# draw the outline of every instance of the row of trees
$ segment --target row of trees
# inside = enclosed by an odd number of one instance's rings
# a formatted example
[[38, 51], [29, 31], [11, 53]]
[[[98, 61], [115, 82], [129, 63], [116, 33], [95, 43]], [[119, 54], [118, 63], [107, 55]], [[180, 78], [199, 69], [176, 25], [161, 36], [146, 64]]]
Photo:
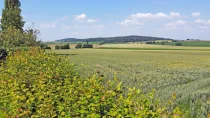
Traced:
[[[149, 41], [145, 43], [148, 44], [158, 44], [165, 45], [169, 43], [170, 42], [160, 41], [162, 42]], [[182, 46], [182, 43], [181, 42], [177, 42], [176, 41], [175, 46]]]
[[9, 48], [23, 46], [40, 46], [41, 42], [42, 41], [37, 41], [38, 37], [38, 35], [41, 33], [37, 30], [34, 30], [33, 27], [29, 28], [25, 30], [23, 29], [25, 22], [24, 23], [23, 18], [21, 15], [21, 10], [20, 8], [21, 4], [19, 0], [5, 0], [4, 5], [5, 7], [2, 11], [2, 17], [0, 27], [0, 46], [5, 48]]
[[[75, 47], [76, 49], [83, 48], [93, 48], [93, 45], [91, 44], [84, 44], [78, 43]], [[55, 48], [56, 50], [61, 49], [70, 49], [70, 45], [68, 44], [64, 44], [66, 45], [55, 45]], [[48, 49], [52, 49], [50, 48], [45, 48]]]

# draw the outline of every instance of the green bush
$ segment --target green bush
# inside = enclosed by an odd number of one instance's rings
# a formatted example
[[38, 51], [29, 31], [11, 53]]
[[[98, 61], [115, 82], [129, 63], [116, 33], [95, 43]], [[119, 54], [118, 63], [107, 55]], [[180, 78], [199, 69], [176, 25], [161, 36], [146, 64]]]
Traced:
[[62, 45], [58, 46], [60, 45], [55, 45], [55, 46], [56, 51], [58, 49], [70, 49], [70, 45], [68, 44], [64, 45]]
[[93, 48], [93, 45], [91, 44], [83, 44], [82, 48]]
[[55, 49], [57, 50], [61, 48], [60, 47], [59, 45], [55, 45]]
[[82, 48], [82, 44], [80, 43], [79, 43], [74, 47], [77, 48]]
[[38, 46], [42, 43], [39, 41], [37, 41], [39, 32], [38, 30], [35, 30], [31, 28], [29, 28], [23, 32], [21, 30], [17, 29], [14, 27], [11, 26], [9, 27], [1, 33], [0, 38], [0, 45], [7, 48], [15, 47], [26, 46]]
[[60, 49], [70, 49], [70, 45], [68, 44], [61, 46]]
[[51, 49], [51, 47], [46, 44], [42, 43], [40, 45], [41, 49]]
[[174, 44], [177, 46], [182, 46], [182, 43], [178, 42]]
[[18, 50], [7, 58], [7, 62], [4, 66], [0, 66], [0, 117], [42, 117], [46, 118], [55, 117], [65, 117], [69, 118], [74, 117], [91, 117], [95, 118], [110, 117], [136, 117], [140, 118], [155, 117], [162, 117], [173, 116], [178, 118], [181, 114], [180, 110], [177, 108], [170, 112], [166, 109], [158, 104], [154, 97], [154, 93], [142, 94], [140, 90], [134, 88], [130, 89], [125, 94], [122, 90], [122, 84], [116, 77], [111, 81], [106, 81], [102, 78], [96, 75], [91, 78], [80, 78], [77, 72], [74, 71], [73, 65], [69, 63], [69, 59], [61, 56], [57, 56], [54, 54], [46, 54], [43, 50], [35, 49], [34, 48], [27, 51], [20, 51]]

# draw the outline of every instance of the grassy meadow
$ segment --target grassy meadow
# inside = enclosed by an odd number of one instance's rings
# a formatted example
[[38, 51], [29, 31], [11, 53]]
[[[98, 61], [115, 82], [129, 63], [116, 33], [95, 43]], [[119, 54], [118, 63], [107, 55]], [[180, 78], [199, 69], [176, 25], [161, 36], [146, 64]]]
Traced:
[[[122, 81], [124, 85], [131, 87], [135, 87], [140, 88], [145, 93], [146, 93], [154, 89], [156, 90], [156, 97], [162, 101], [170, 99], [172, 94], [176, 94], [177, 98], [176, 102], [182, 110], [184, 110], [186, 115], [192, 114], [193, 110], [190, 110], [193, 106], [194, 110], [200, 110], [201, 106], [198, 105], [204, 104], [208, 106], [206, 109], [208, 110], [210, 99], [210, 47], [184, 47], [155, 45], [137, 44], [105, 44], [100, 47], [92, 49], [82, 49], [60, 50], [53, 50], [58, 54], [63, 55], [70, 56], [70, 62], [74, 62], [75, 66], [82, 75], [91, 77], [92, 75], [97, 73], [103, 76], [107, 79], [112, 79], [116, 72], [117, 77]], [[205, 97], [204, 103], [200, 103], [200, 100]], [[195, 103], [189, 104], [192, 99], [196, 101]], [[168, 103], [166, 102], [162, 102], [163, 104]]]

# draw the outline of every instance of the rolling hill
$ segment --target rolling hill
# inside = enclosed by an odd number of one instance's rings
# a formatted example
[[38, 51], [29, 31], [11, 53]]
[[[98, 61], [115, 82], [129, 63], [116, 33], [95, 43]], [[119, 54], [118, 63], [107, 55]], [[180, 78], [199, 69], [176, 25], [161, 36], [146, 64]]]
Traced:
[[54, 41], [57, 42], [86, 42], [88, 40], [90, 42], [94, 42], [109, 43], [123, 43], [130, 42], [145, 41], [163, 40], [172, 40], [174, 39], [166, 38], [157, 37], [143, 36], [138, 36], [132, 35], [134, 36], [127, 36], [111, 37], [106, 37], [90, 38], [83, 39], [71, 38], [67, 38]]

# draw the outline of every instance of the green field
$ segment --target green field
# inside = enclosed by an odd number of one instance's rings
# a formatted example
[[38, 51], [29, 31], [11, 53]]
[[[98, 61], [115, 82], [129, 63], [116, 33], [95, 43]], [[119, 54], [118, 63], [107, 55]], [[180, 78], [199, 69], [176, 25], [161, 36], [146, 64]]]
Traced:
[[[127, 86], [141, 88], [142, 91], [146, 93], [154, 89], [156, 90], [156, 97], [163, 101], [169, 99], [173, 93], [177, 93], [177, 102], [182, 109], [190, 109], [189, 102], [190, 99], [193, 98], [200, 100], [200, 96], [204, 95], [206, 98], [205, 104], [209, 103], [208, 99], [210, 98], [210, 48], [198, 47], [182, 47], [168, 46], [146, 45], [139, 45], [139, 46], [132, 44], [115, 44], [110, 45], [105, 45], [99, 49], [83, 49], [61, 50], [54, 51], [58, 54], [68, 55], [71, 57], [70, 62], [74, 62], [76, 67], [80, 73], [84, 76], [89, 75], [90, 77], [94, 74], [98, 73], [108, 79], [113, 78], [114, 73], [116, 73], [118, 78]], [[142, 50], [131, 50], [136, 48], [140, 49]], [[100, 49], [102, 48], [108, 48], [106, 49]]]
[[[186, 46], [189, 47], [187, 46], [192, 47], [210, 47], [210, 41], [180, 41], [180, 44], [181, 42], [183, 46]], [[175, 46], [176, 42], [169, 42], [164, 45], [170, 45]], [[157, 45], [162, 45], [159, 43], [157, 43]]]

